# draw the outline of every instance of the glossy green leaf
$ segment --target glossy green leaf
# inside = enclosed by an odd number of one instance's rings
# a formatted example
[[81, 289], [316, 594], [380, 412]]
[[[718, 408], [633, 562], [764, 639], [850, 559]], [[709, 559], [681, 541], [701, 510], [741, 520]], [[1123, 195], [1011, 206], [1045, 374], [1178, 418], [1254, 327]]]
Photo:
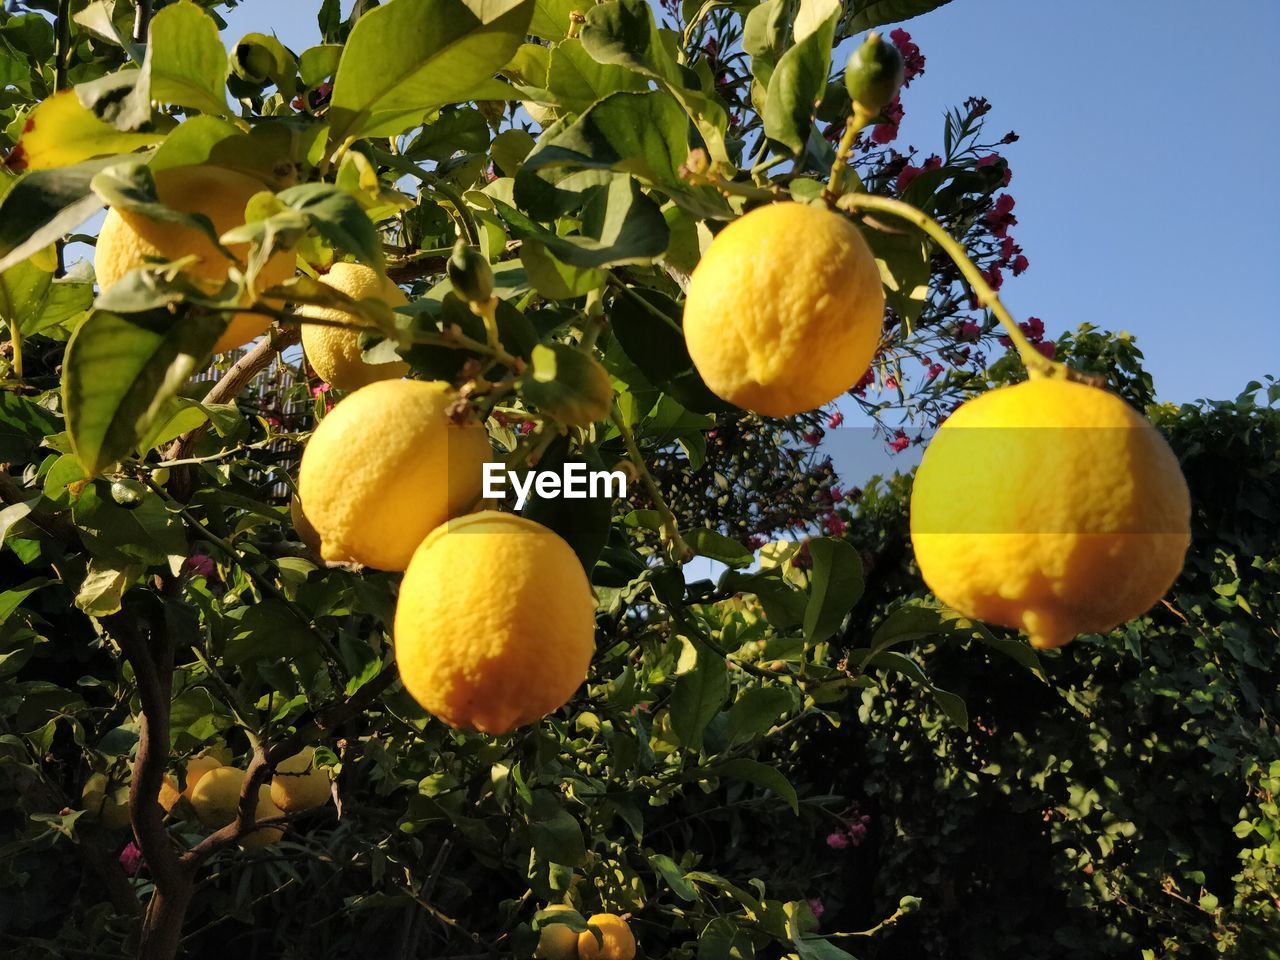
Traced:
[[697, 888], [685, 878], [684, 872], [674, 860], [664, 854], [650, 854], [648, 859], [651, 866], [654, 870], [663, 880], [675, 895], [686, 902], [692, 903], [700, 897]]
[[754, 558], [750, 550], [734, 540], [708, 528], [697, 528], [687, 531], [682, 531], [682, 535], [696, 554], [725, 564], [730, 567], [739, 568], [749, 566]]
[[563, 41], [551, 48], [545, 86], [567, 110], [579, 113], [606, 96], [619, 91], [643, 91], [648, 87], [643, 76], [621, 65], [600, 63], [587, 53], [581, 40], [577, 38]]
[[706, 413], [728, 409], [728, 405], [711, 393], [694, 367], [688, 352], [678, 320], [680, 308], [671, 298], [658, 291], [642, 288], [630, 288], [613, 300], [610, 306], [610, 319], [614, 334], [626, 355], [640, 370], [653, 386], [669, 394], [691, 411]]
[[706, 727], [720, 710], [728, 694], [729, 684], [726, 665], [722, 657], [703, 645], [697, 645], [693, 666], [677, 678], [672, 692], [670, 710], [671, 728], [682, 746], [692, 750], [700, 749]]
[[793, 695], [789, 689], [776, 686], [760, 686], [746, 689], [734, 703], [728, 712], [727, 737], [730, 744], [750, 741], [768, 732], [794, 705]]
[[229, 71], [227, 53], [219, 36], [217, 24], [202, 8], [189, 0], [180, 0], [157, 11], [151, 21], [143, 70], [150, 75], [150, 97], [161, 102], [197, 109], [203, 113], [219, 116], [229, 115], [226, 99], [226, 82]]
[[335, 78], [329, 114], [333, 140], [340, 143], [352, 137], [382, 137], [396, 135], [415, 126], [434, 108], [475, 98], [492, 86], [492, 76], [513, 56], [526, 35], [534, 7], [534, 0], [392, 0], [361, 15], [348, 39]]
[[383, 263], [382, 244], [376, 228], [355, 197], [331, 184], [307, 183], [281, 191], [277, 196], [284, 205], [305, 215], [317, 232], [338, 249], [352, 254], [364, 263], [381, 270]]
[[63, 374], [63, 404], [73, 449], [87, 475], [93, 476], [113, 462], [127, 456], [172, 395], [206, 362], [212, 347], [225, 328], [225, 321], [213, 315], [159, 312], [124, 316], [98, 311], [80, 326], [68, 345]]
[[846, 33], [856, 33], [889, 24], [899, 23], [923, 14], [942, 6], [951, 0], [854, 0], [850, 4], [843, 27]]
[[93, 192], [90, 185], [95, 175], [111, 166], [123, 162], [121, 157], [108, 157], [87, 161], [63, 168], [33, 171], [18, 179], [0, 201], [0, 273], [33, 255], [83, 223], [104, 206], [104, 201]]
[[817, 101], [827, 85], [835, 29], [840, 13], [840, 0], [802, 0], [795, 26], [796, 43], [781, 58], [769, 77], [764, 113], [764, 127], [766, 135], [798, 153], [803, 149], [808, 138]]
[[737, 758], [715, 766], [709, 772], [720, 777], [743, 780], [773, 792], [790, 806], [795, 814], [799, 814], [799, 798], [795, 788], [781, 771], [775, 767], [749, 758]]
[[864, 585], [862, 562], [857, 552], [847, 541], [826, 538], [817, 538], [809, 542], [809, 553], [812, 565], [810, 575], [810, 597], [805, 611], [803, 627], [806, 639], [811, 642], [823, 642], [835, 634], [844, 618], [862, 596]]

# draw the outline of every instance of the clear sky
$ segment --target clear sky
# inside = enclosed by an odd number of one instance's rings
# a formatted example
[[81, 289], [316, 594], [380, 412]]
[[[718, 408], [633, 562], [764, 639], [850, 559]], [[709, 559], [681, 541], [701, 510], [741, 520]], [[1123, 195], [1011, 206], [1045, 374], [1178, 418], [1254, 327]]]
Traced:
[[[956, 0], [905, 25], [927, 57], [926, 72], [908, 89], [900, 144], [914, 144], [926, 154], [940, 146], [941, 113], [973, 94], [991, 100], [990, 131], [1015, 129], [1022, 139], [1007, 149], [1014, 175], [1009, 191], [1017, 200], [1017, 236], [1031, 262], [1031, 269], [1001, 290], [1016, 316], [1041, 316], [1051, 334], [1083, 322], [1137, 334], [1162, 400], [1233, 397], [1248, 380], [1280, 371], [1280, 311], [1272, 292], [1280, 270], [1280, 3], [1275, 0], [1216, 0], [1209, 18], [1204, 3], [1187, 0], [1057, 3], [1022, 0]], [[273, 32], [297, 51], [318, 40], [315, 0], [248, 0], [227, 13], [229, 41], [250, 30]]]

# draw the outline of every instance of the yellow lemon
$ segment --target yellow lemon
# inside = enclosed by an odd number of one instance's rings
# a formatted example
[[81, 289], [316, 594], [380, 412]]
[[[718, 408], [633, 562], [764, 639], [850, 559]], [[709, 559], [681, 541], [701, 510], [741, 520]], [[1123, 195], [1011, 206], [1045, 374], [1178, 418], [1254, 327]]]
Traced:
[[[242, 849], [253, 851], [260, 850], [277, 842], [283, 837], [284, 830], [279, 827], [263, 827], [255, 830], [240, 838], [239, 845]], [[272, 791], [265, 784], [259, 787], [258, 801], [255, 807], [255, 819], [259, 821], [281, 816], [285, 813], [272, 801]]]
[[299, 478], [299, 494], [309, 520], [321, 539], [321, 555], [329, 561], [352, 561], [383, 570], [404, 570], [419, 543], [438, 525], [470, 507], [480, 496], [483, 465], [491, 452], [486, 431], [473, 421], [460, 425], [451, 420], [448, 408], [456, 396], [447, 383], [388, 379], [365, 386], [341, 400], [319, 424], [303, 452]]
[[320, 538], [303, 511], [300, 498], [296, 494], [290, 498], [290, 518], [295, 532], [300, 542], [315, 553], [319, 553], [321, 548]]
[[[538, 960], [578, 960], [578, 933], [565, 924], [553, 922], [545, 918], [539, 930], [539, 941], [534, 956]], [[573, 907], [563, 904], [553, 904], [546, 908], [546, 913], [570, 913], [578, 916]]]
[[[190, 256], [199, 258], [185, 270], [189, 277], [217, 290], [226, 280], [230, 263], [202, 232], [176, 223], [160, 221], [114, 208], [107, 215], [97, 239], [95, 262], [96, 277], [104, 290], [130, 271], [144, 265], [150, 258], [169, 262]], [[157, 195], [165, 205], [185, 213], [207, 215], [220, 235], [244, 223], [246, 204], [254, 194], [269, 189], [262, 183], [244, 174], [214, 166], [191, 166], [165, 169], [155, 173]], [[213, 348], [217, 353], [242, 345], [265, 332], [272, 318], [255, 314], [240, 313], [231, 316], [228, 328]], [[257, 279], [260, 289], [279, 284], [294, 274], [295, 259], [292, 253], [278, 253], [269, 260]], [[229, 245], [229, 249], [243, 262], [248, 253], [248, 244]]]
[[1162, 436], [1122, 399], [1104, 390], [1061, 379], [1034, 379], [1014, 386], [996, 389], [964, 404], [942, 425], [925, 452], [911, 497], [911, 537], [923, 579], [940, 600], [967, 616], [1026, 631], [1037, 648], [1057, 647], [1081, 633], [1106, 631], [1145, 612], [1162, 597], [1179, 574], [1189, 542], [1190, 498], [1176, 458]]
[[538, 523], [510, 514], [486, 511], [452, 521], [431, 534], [417, 550], [403, 578], [395, 619], [395, 649], [401, 677], [408, 692], [429, 711], [451, 726], [498, 735], [536, 721], [565, 704], [585, 678], [594, 648], [594, 601], [590, 585], [577, 556], [565, 541]]
[[313, 809], [322, 806], [330, 799], [331, 791], [328, 772], [315, 764], [314, 748], [309, 746], [300, 752], [278, 764], [270, 786], [270, 800], [285, 813]]
[[769, 416], [789, 416], [824, 405], [856, 385], [873, 360], [883, 326], [884, 294], [875, 258], [859, 230], [844, 215], [791, 201], [759, 207], [729, 225], [717, 235], [691, 275], [684, 310], [683, 329], [690, 356], [710, 390], [739, 407]]
[[613, 914], [602, 913], [593, 915], [588, 919], [588, 924], [599, 931], [600, 939], [590, 930], [580, 933], [578, 941], [578, 953], [581, 960], [633, 960], [636, 952], [636, 942], [628, 923], [622, 918]]
[[230, 766], [222, 766], [206, 772], [198, 781], [192, 791], [190, 799], [198, 818], [203, 825], [212, 829], [220, 828], [234, 821], [238, 814], [239, 799], [245, 777], [245, 771]]
[[[407, 374], [409, 365], [399, 361], [377, 364], [366, 363], [361, 356], [358, 329], [346, 329], [331, 324], [363, 325], [364, 321], [347, 311], [308, 306], [298, 309], [299, 316], [327, 323], [303, 323], [302, 342], [308, 360], [319, 377], [333, 386], [343, 390], [353, 390], [378, 380], [400, 378]], [[339, 262], [320, 280], [324, 283], [356, 300], [377, 299], [393, 308], [407, 304], [407, 299], [401, 289], [383, 275], [363, 264]]]

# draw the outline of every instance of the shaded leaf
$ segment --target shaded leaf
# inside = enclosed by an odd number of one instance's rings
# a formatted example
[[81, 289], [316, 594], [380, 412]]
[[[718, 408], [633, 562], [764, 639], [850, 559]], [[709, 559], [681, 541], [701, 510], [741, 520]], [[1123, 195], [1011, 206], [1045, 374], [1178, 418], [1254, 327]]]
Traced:
[[810, 575], [810, 595], [805, 611], [803, 629], [808, 642], [822, 642], [833, 636], [844, 618], [861, 597], [864, 586], [863, 567], [857, 551], [848, 542], [827, 538], [820, 538], [809, 541], [809, 553], [812, 565]]

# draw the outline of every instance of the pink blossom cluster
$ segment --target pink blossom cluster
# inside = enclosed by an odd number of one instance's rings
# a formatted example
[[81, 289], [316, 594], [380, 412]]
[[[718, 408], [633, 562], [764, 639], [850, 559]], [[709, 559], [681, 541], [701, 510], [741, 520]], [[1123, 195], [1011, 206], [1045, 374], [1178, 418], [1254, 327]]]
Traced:
[[829, 834], [826, 839], [827, 846], [834, 850], [840, 850], [858, 847], [863, 843], [869, 830], [870, 816], [865, 814], [860, 816], [856, 816], [846, 822], [842, 828]]

